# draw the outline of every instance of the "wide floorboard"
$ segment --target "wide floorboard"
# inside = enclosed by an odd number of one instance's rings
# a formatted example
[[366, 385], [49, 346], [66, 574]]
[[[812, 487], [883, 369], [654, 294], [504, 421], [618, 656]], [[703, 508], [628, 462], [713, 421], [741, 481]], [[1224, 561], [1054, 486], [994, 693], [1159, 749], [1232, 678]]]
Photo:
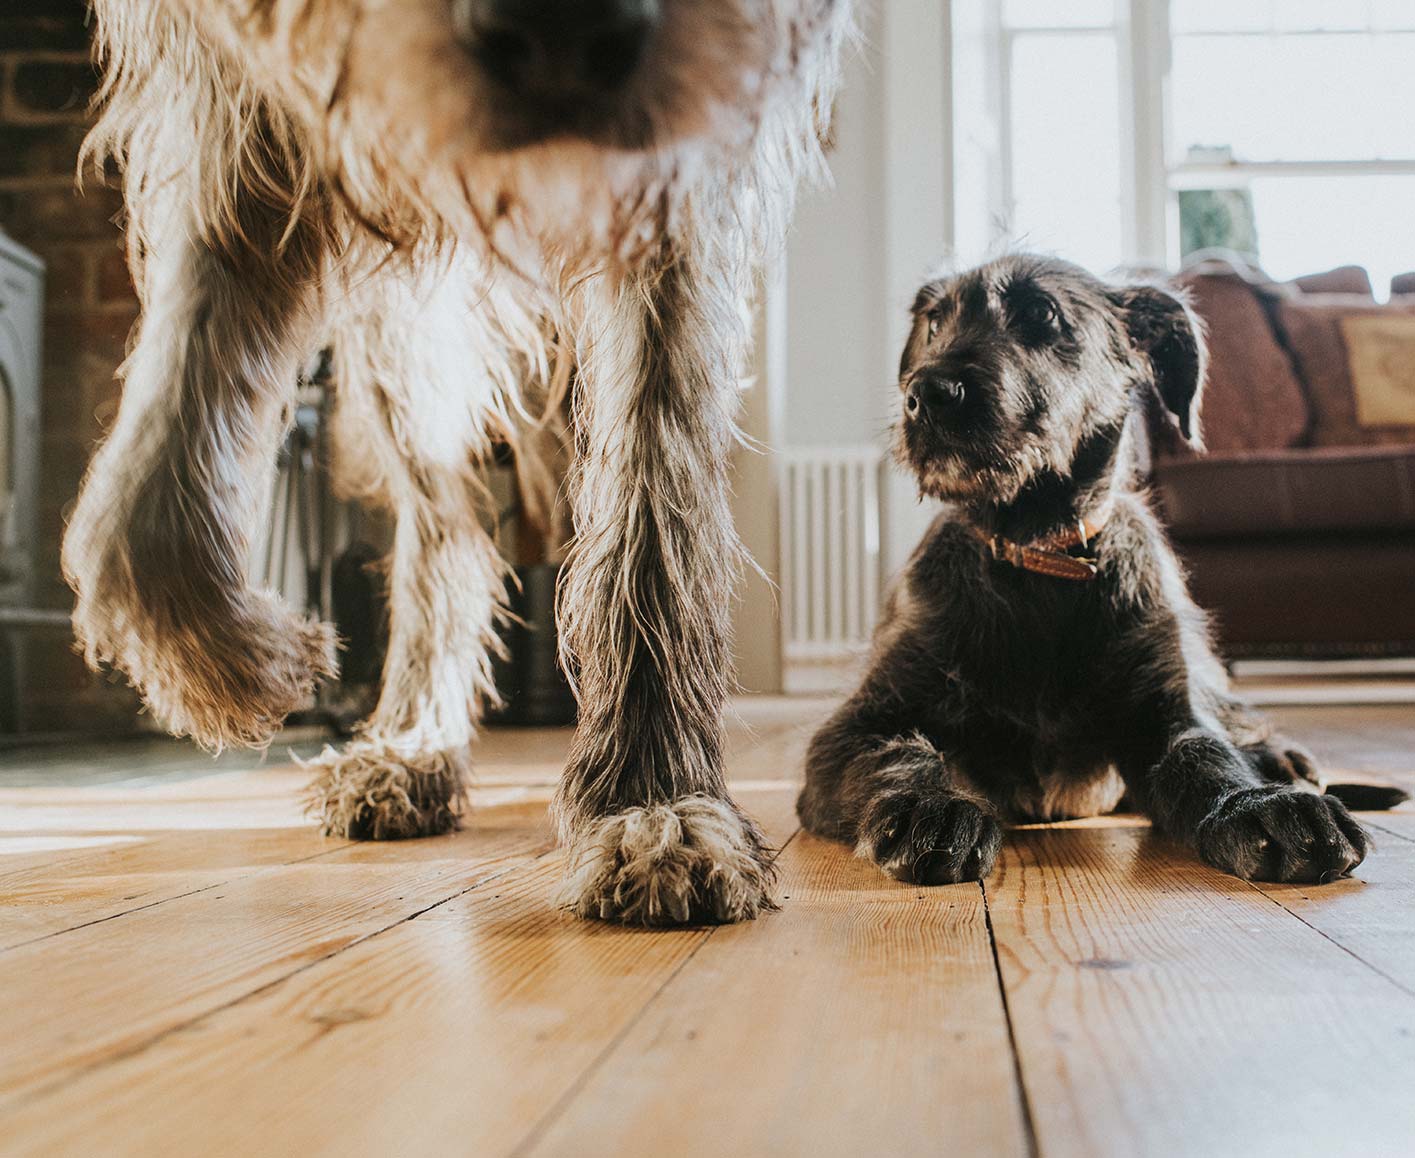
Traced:
[[[1131, 817], [1014, 830], [989, 881], [927, 890], [895, 884], [840, 847], [799, 832], [792, 808], [804, 739], [827, 706], [818, 700], [742, 700], [730, 731], [733, 788], [779, 848], [781, 910], [743, 926], [648, 932], [576, 921], [554, 899], [562, 867], [545, 814], [568, 734], [494, 730], [481, 743], [476, 809], [463, 832], [437, 840], [364, 846], [320, 837], [301, 815], [302, 772], [292, 764], [212, 768], [145, 745], [83, 754], [1, 757], [0, 817], [0, 1155], [806, 1155], [903, 1154], [1092, 1156], [1415, 1152], [1415, 809], [1366, 816], [1379, 844], [1355, 879], [1321, 887], [1250, 885], [1211, 871]], [[1415, 787], [1415, 709], [1390, 706], [1274, 709], [1286, 732], [1311, 744], [1332, 768]]]

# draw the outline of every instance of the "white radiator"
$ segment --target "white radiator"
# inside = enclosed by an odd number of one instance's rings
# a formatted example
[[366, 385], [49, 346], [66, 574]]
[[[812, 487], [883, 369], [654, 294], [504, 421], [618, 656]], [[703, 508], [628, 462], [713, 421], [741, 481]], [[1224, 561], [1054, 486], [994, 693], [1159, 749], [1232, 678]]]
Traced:
[[875, 446], [793, 448], [779, 452], [780, 474], [779, 505], [783, 680], [786, 692], [834, 691], [843, 685], [852, 663], [867, 649], [879, 608], [880, 530], [879, 477], [882, 454]]

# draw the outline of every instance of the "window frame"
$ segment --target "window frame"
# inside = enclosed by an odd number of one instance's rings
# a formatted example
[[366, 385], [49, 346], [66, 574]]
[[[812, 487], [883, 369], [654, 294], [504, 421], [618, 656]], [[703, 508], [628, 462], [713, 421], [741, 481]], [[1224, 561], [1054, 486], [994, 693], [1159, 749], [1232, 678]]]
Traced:
[[[1186, 189], [1237, 187], [1253, 178], [1333, 176], [1415, 176], [1415, 157], [1292, 161], [1267, 160], [1171, 161], [1168, 146], [1172, 137], [1170, 110], [1173, 43], [1170, 0], [1116, 0], [1114, 19], [1106, 25], [1009, 27], [1004, 23], [1002, 3], [987, 4], [986, 46], [993, 58], [996, 80], [988, 89], [998, 133], [993, 184], [997, 195], [995, 241], [1005, 241], [1014, 232], [1012, 74], [1015, 44], [1022, 36], [1108, 33], [1116, 37], [1119, 63], [1122, 259], [1126, 264], [1170, 267], [1180, 259], [1179, 192]], [[1368, 35], [1369, 29], [1333, 30], [1333, 34]], [[1303, 30], [1277, 31], [1278, 36], [1302, 36]]]

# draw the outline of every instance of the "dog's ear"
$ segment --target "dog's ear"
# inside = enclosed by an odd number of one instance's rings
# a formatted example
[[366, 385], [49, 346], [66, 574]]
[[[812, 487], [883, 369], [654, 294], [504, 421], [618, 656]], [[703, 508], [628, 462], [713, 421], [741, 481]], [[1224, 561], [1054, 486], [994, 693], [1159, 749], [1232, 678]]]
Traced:
[[1194, 447], [1200, 446], [1199, 403], [1206, 372], [1207, 352], [1202, 321], [1182, 296], [1155, 285], [1139, 284], [1120, 288], [1117, 293], [1132, 345], [1150, 364], [1157, 396], [1173, 417], [1184, 440]]

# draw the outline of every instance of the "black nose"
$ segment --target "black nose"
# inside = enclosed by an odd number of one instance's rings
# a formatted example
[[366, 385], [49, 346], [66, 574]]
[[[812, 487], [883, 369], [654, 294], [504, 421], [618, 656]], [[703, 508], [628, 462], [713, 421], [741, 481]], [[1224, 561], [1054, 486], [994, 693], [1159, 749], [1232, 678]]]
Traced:
[[637, 69], [659, 18], [659, 0], [461, 0], [460, 24], [486, 74], [511, 94], [533, 100], [563, 102], [609, 95], [624, 86]]
[[962, 383], [952, 379], [932, 376], [915, 379], [907, 388], [904, 403], [908, 415], [912, 418], [925, 416], [938, 417], [957, 407], [964, 400], [966, 392]]

